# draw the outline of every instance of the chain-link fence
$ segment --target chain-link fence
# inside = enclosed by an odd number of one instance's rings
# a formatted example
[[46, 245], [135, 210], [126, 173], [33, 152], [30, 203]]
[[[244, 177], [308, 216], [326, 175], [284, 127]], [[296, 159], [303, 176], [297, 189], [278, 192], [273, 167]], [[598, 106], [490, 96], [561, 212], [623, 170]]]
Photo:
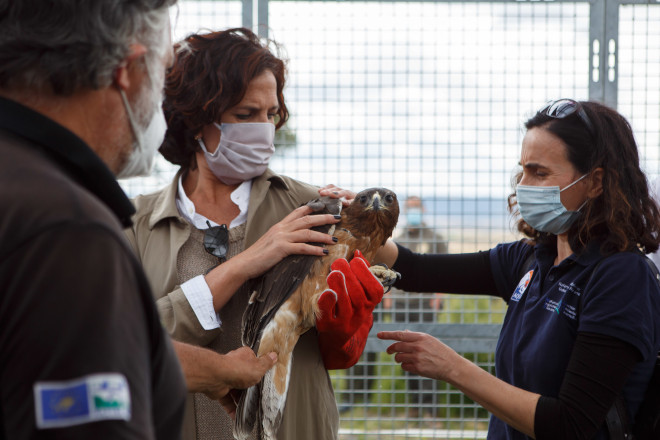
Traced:
[[[397, 235], [399, 241], [427, 252], [465, 252], [488, 249], [499, 242], [515, 239], [505, 202], [519, 158], [523, 122], [548, 100], [564, 97], [600, 100], [616, 107], [632, 122], [640, 147], [644, 167], [652, 179], [660, 172], [660, 5], [653, 2], [603, 0], [583, 1], [470, 1], [203, 1], [181, 0], [173, 18], [176, 40], [201, 29], [216, 30], [243, 25], [253, 27], [284, 45], [289, 61], [289, 76], [285, 96], [292, 117], [278, 138], [278, 150], [270, 166], [276, 171], [319, 186], [331, 183], [355, 190], [381, 185], [396, 191], [402, 201], [413, 195], [421, 199], [421, 212], [403, 209]], [[485, 438], [489, 414], [447, 384], [407, 375], [383, 351], [387, 344], [374, 338], [376, 329], [409, 328], [434, 334], [479, 365], [492, 371], [495, 342], [506, 307], [500, 300], [449, 295], [393, 292], [376, 310], [374, 330], [359, 364], [351, 369], [332, 373], [341, 417], [342, 439]], [[150, 192], [168, 183], [175, 170], [160, 158], [153, 177], [122, 183], [130, 195]]]

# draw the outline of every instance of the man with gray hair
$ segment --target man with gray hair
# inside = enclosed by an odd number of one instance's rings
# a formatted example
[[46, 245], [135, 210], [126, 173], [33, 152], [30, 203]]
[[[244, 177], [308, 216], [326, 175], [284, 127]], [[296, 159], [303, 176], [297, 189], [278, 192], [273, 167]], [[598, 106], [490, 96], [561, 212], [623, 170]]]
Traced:
[[175, 439], [180, 437], [186, 382], [190, 391], [203, 392], [225, 403], [229, 389], [254, 385], [273, 364], [272, 356], [257, 358], [249, 348], [239, 349], [224, 356], [199, 348], [171, 342], [163, 330], [145, 277], [121, 230], [130, 224], [134, 209], [114, 178], [147, 174], [166, 129], [161, 103], [165, 67], [172, 61], [169, 9], [177, 0], [0, 0], [0, 205], [4, 211], [0, 219], [0, 407], [0, 438]]

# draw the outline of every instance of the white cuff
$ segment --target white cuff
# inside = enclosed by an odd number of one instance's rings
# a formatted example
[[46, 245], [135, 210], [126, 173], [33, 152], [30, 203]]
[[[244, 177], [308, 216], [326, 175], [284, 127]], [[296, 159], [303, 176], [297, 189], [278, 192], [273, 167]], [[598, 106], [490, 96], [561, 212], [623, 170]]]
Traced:
[[213, 298], [210, 289], [207, 284], [203, 275], [199, 275], [187, 281], [181, 285], [181, 289], [193, 310], [197, 318], [204, 330], [212, 330], [220, 327], [221, 323], [219, 316], [215, 311], [213, 305]]

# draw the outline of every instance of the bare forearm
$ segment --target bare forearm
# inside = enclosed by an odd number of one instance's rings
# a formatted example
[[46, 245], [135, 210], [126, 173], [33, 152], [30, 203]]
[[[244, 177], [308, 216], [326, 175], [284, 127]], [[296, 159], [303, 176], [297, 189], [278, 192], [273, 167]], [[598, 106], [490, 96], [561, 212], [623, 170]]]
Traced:
[[391, 268], [394, 264], [398, 256], [398, 249], [395, 243], [390, 239], [388, 239], [385, 245], [378, 250], [374, 259], [369, 263], [376, 264], [383, 263]]
[[226, 388], [229, 390], [229, 386], [220, 379], [216, 377], [215, 371], [222, 371], [222, 356], [217, 353], [210, 350], [176, 341], [172, 341], [184, 374], [187, 386], [189, 392], [207, 392], [210, 387], [216, 388]]
[[446, 381], [450, 383], [504, 422], [521, 432], [535, 439], [534, 428], [534, 419], [537, 402], [541, 395], [529, 392], [513, 386], [495, 377], [463, 357]]
[[309, 215], [313, 210], [307, 206], [302, 206], [293, 211], [278, 223], [274, 225], [251, 246], [236, 256], [215, 268], [204, 277], [211, 291], [213, 298], [214, 309], [218, 312], [234, 294], [243, 283], [264, 273], [286, 257], [293, 254], [323, 256], [325, 247], [316, 246], [309, 243], [321, 243], [327, 245], [331, 245], [335, 243], [331, 235], [310, 229], [317, 226], [337, 223], [341, 217], [328, 214], [318, 215]]
[[377, 334], [380, 339], [396, 341], [386, 349], [389, 354], [395, 354], [394, 360], [400, 363], [404, 370], [418, 375], [448, 382], [504, 422], [523, 433], [534, 438], [534, 425], [536, 408], [540, 395], [517, 388], [495, 377], [468, 360], [430, 334], [406, 331], [382, 331]]
[[219, 312], [222, 308], [231, 298], [241, 285], [249, 279], [249, 275], [244, 266], [243, 258], [239, 255], [221, 264], [208, 273], [205, 278], [213, 297], [213, 305], [216, 312]]
[[220, 354], [207, 349], [179, 342], [173, 341], [174, 347], [176, 351], [190, 392], [202, 392], [212, 399], [221, 400], [228, 394], [231, 389], [245, 389], [259, 382], [266, 372], [273, 366], [277, 359], [276, 353], [269, 353], [257, 358], [254, 352], [248, 347], [242, 347], [225, 354]]

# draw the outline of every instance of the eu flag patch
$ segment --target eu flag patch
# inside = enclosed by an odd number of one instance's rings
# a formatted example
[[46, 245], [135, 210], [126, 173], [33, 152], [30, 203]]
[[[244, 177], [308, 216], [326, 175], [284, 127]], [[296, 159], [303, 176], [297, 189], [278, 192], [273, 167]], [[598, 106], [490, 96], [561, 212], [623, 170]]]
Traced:
[[125, 376], [118, 373], [104, 373], [91, 375], [69, 381], [57, 382], [37, 382], [34, 386], [36, 424], [39, 429], [56, 428], [77, 425], [102, 420], [130, 420], [130, 392]]

